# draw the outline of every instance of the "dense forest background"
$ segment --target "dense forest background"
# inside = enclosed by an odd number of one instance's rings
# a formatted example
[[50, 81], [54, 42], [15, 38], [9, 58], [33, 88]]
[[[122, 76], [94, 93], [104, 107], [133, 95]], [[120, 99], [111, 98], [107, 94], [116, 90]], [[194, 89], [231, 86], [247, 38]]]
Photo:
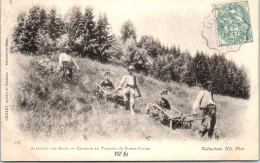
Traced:
[[69, 46], [70, 54], [76, 57], [84, 57], [104, 63], [116, 64], [120, 64], [124, 66], [133, 65], [139, 73], [151, 76], [157, 79], [168, 82], [173, 81], [186, 84], [189, 86], [202, 85], [208, 80], [212, 80], [215, 83], [214, 88], [215, 93], [234, 97], [249, 98], [249, 90], [250, 90], [248, 78], [244, 67], [236, 65], [233, 61], [228, 60], [222, 55], [214, 54], [210, 56], [199, 50], [193, 58], [188, 50], [181, 50], [179, 46], [174, 45], [170, 46], [166, 46], [159, 40], [150, 35], [144, 35], [137, 39], [136, 28], [131, 20], [127, 20], [123, 23], [120, 31], [121, 35], [117, 36], [112, 33], [108, 18], [105, 14], [100, 13], [95, 16], [93, 7], [86, 7], [83, 13], [79, 7], [74, 6], [64, 15], [58, 14], [56, 8], [46, 9], [40, 6], [33, 6], [27, 11], [21, 12], [17, 18], [17, 23], [13, 32], [13, 43], [11, 49], [12, 52], [20, 52], [26, 55], [47, 55], [53, 53], [59, 53], [65, 46]]

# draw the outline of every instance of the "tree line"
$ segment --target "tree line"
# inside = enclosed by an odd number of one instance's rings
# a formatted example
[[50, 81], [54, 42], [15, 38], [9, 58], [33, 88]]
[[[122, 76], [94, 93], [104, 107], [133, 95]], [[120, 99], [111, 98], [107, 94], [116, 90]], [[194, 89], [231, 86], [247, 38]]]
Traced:
[[53, 53], [61, 51], [67, 45], [71, 54], [80, 57], [85, 57], [105, 63], [116, 63], [126, 66], [131, 64], [141, 73], [148, 75], [163, 81], [173, 81], [186, 84], [189, 86], [201, 85], [208, 80], [212, 80], [215, 84], [215, 92], [219, 94], [243, 98], [249, 98], [249, 82], [244, 68], [238, 66], [233, 62], [228, 60], [222, 55], [213, 54], [212, 57], [206, 54], [198, 51], [194, 57], [191, 56], [189, 51], [182, 51], [178, 45], [166, 46], [162, 44], [160, 40], [150, 35], [143, 35], [137, 40], [136, 28], [131, 20], [124, 22], [120, 31], [121, 35], [119, 37], [112, 34], [110, 25], [106, 13], [95, 16], [93, 8], [89, 7], [84, 8], [86, 9], [82, 13], [80, 7], [74, 6], [64, 15], [58, 14], [56, 8], [48, 9], [38, 6], [34, 6], [27, 12], [21, 12], [17, 18], [17, 23], [13, 32], [13, 42], [12, 51], [18, 51], [30, 55], [39, 55]]
[[108, 54], [107, 51], [110, 47], [113, 41], [114, 37], [110, 33], [110, 29], [108, 21], [106, 14], [100, 14], [96, 22], [94, 19], [93, 9], [91, 7], [87, 7], [84, 11], [84, 13], [81, 12], [80, 8], [75, 6], [67, 13], [62, 17], [61, 15], [57, 14], [57, 10], [55, 8], [47, 10], [39, 6], [33, 6], [27, 13], [25, 12], [20, 13], [17, 19], [17, 24], [14, 29], [13, 38], [15, 46], [13, 50], [16, 50], [26, 54], [32, 54], [36, 55], [47, 54], [52, 52], [56, 52], [60, 50], [66, 46], [68, 46], [70, 51], [73, 55], [83, 57], [87, 57], [101, 61], [106, 62], [108, 58]]

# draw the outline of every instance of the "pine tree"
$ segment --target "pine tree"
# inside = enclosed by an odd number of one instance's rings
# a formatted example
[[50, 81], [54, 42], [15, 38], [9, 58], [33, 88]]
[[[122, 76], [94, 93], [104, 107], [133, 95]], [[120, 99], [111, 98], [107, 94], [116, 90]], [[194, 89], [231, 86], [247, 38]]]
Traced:
[[251, 96], [249, 94], [250, 90], [249, 81], [245, 70], [243, 66], [240, 69], [239, 75], [240, 77], [239, 76], [240, 81], [239, 86], [240, 84], [239, 97], [241, 97], [247, 99]]
[[84, 32], [84, 23], [82, 14], [79, 7], [75, 6], [71, 9], [71, 11], [66, 15], [65, 19], [66, 25], [66, 30], [69, 36], [69, 46], [72, 52], [77, 53], [75, 54], [80, 55], [82, 54], [84, 50], [82, 33]]
[[48, 33], [51, 39], [55, 41], [58, 38], [63, 34], [65, 33], [64, 24], [63, 20], [57, 15], [57, 12], [55, 8], [53, 8], [53, 10], [52, 8], [47, 16], [48, 20], [47, 21], [47, 27]]
[[143, 35], [145, 36], [141, 36], [140, 40], [137, 44], [138, 47], [143, 48], [146, 50], [147, 50], [148, 53], [147, 53], [150, 57], [155, 58], [159, 55], [161, 55], [163, 52], [163, 48], [162, 50], [161, 42], [157, 39], [156, 41], [152, 36], [148, 35]]
[[150, 70], [151, 75], [160, 80], [165, 81], [171, 81], [173, 76], [171, 70], [173, 69], [174, 61], [173, 55], [169, 54], [163, 56], [159, 56], [154, 60], [151, 71]]
[[39, 31], [41, 30], [45, 30], [44, 28], [46, 27], [45, 24], [47, 20], [46, 16], [46, 12], [45, 9], [41, 8], [38, 6], [33, 6], [29, 11], [28, 17], [26, 20], [26, 28], [24, 34], [25, 34], [25, 38], [24, 43], [26, 47], [25, 46], [25, 51], [26, 49], [27, 53], [31, 53], [35, 54], [38, 50], [38, 47], [42, 45], [38, 44], [37, 45], [37, 40], [39, 37]]
[[40, 8], [40, 13], [39, 22], [39, 26], [41, 30], [47, 30], [47, 20], [48, 22], [47, 14], [46, 10], [44, 8]]
[[94, 17], [93, 10], [91, 7], [87, 7], [85, 10], [85, 12], [83, 18], [84, 24], [83, 31], [82, 36], [83, 34], [84, 50], [83, 56], [87, 56], [92, 59], [95, 54], [95, 50], [97, 49], [96, 38], [97, 33], [96, 33]]
[[49, 44], [47, 44], [49, 51], [56, 51], [58, 50], [57, 43], [57, 39], [62, 35], [65, 33], [65, 25], [62, 19], [61, 20], [61, 16], [58, 16], [57, 12], [55, 8], [52, 8], [47, 15], [46, 30], [46, 32], [44, 34], [45, 36], [41, 36], [44, 38], [45, 37], [46, 41], [48, 41]]
[[215, 87], [215, 91], [221, 94], [226, 94], [226, 93], [228, 89], [228, 75], [227, 60], [223, 55], [219, 55], [215, 54], [210, 58], [210, 70], [211, 76], [210, 74], [211, 79], [214, 83]]
[[106, 14], [104, 14], [103, 17], [100, 14], [99, 16], [96, 27], [97, 35], [97, 39], [96, 41], [98, 45], [96, 52], [98, 58], [96, 58], [102, 62], [104, 62], [108, 61], [109, 57], [107, 51], [111, 46], [114, 40], [113, 34], [112, 36], [110, 33], [110, 29], [108, 21]]
[[13, 36], [14, 46], [16, 46], [12, 48], [16, 51], [19, 51], [24, 53], [26, 52], [25, 41], [26, 41], [25, 32], [27, 32], [26, 29], [26, 13], [24, 12], [22, 12], [18, 15], [17, 20], [17, 24], [14, 28], [14, 32], [12, 36]]
[[213, 56], [209, 57], [201, 52], [197, 52], [196, 56], [192, 59], [188, 67], [188, 72], [185, 78], [185, 82], [190, 86], [196, 85], [198, 84], [202, 84], [206, 82], [206, 80], [212, 80], [214, 84], [214, 92], [218, 94], [227, 95], [234, 97], [249, 98], [249, 85], [246, 73], [243, 67], [238, 67], [233, 61], [229, 61], [224, 57], [226, 56], [214, 54]]
[[174, 55], [174, 60], [173, 65], [174, 69], [171, 71], [173, 72], [172, 79], [173, 80], [175, 81], [184, 83], [186, 79], [188, 72], [188, 68], [190, 60], [191, 62], [191, 57], [189, 52], [187, 51], [183, 53], [180, 53], [178, 57], [175, 57]]
[[[191, 64], [186, 65], [190, 68], [188, 68], [189, 79], [186, 79], [186, 83], [191, 86], [195, 85], [199, 85], [199, 84], [203, 85], [206, 81], [210, 79], [211, 76], [210, 71], [210, 61], [208, 57], [202, 52], [201, 53], [197, 51], [196, 56], [192, 59]], [[177, 51], [176, 49], [176, 53], [177, 55]], [[175, 50], [175, 49], [176, 48], [172, 49]]]
[[135, 29], [134, 25], [131, 20], [127, 20], [126, 23], [125, 21], [121, 28], [121, 32], [120, 30], [122, 36], [122, 40], [125, 42], [127, 39], [131, 39], [131, 38], [135, 40], [136, 42], [136, 27]]

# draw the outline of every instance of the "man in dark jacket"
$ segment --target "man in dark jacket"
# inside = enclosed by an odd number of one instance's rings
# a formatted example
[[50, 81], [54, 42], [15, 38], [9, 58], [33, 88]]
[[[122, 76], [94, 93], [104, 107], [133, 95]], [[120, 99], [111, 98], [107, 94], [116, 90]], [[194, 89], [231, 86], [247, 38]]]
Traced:
[[170, 110], [171, 108], [169, 103], [167, 99], [166, 98], [167, 93], [168, 95], [168, 91], [166, 90], [162, 90], [161, 93], [161, 98], [159, 102], [159, 106], [160, 106], [164, 109]]
[[110, 71], [106, 71], [105, 74], [105, 79], [101, 82], [100, 86], [101, 84], [101, 88], [102, 87], [109, 90], [113, 90], [114, 88], [113, 84], [110, 80]]

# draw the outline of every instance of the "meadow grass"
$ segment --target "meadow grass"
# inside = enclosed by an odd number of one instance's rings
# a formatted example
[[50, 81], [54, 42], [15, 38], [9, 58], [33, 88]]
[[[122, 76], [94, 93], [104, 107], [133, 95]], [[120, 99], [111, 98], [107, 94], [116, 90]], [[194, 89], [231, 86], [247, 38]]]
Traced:
[[[149, 100], [157, 101], [160, 97], [160, 90], [165, 89], [169, 90], [168, 99], [172, 107], [177, 108], [185, 114], [190, 114], [192, 111], [192, 105], [197, 95], [201, 88], [197, 87], [189, 87], [185, 85], [173, 82], [164, 82], [136, 73], [142, 97], [136, 99], [135, 109], [139, 112], [135, 116], [131, 116], [129, 111], [125, 110], [124, 108], [104, 99], [97, 100], [93, 93], [94, 89], [94, 83], [102, 81], [105, 71], [109, 70], [111, 73], [111, 80], [117, 88], [122, 77], [127, 73], [126, 69], [119, 66], [108, 64], [102, 64], [98, 62], [87, 59], [76, 58], [76, 61], [81, 69], [81, 71], [76, 73], [72, 84], [64, 84], [64, 80], [59, 75], [42, 76], [35, 70], [34, 63], [38, 60], [47, 56], [26, 56], [19, 54], [11, 54], [9, 70], [10, 74], [10, 84], [13, 107], [18, 119], [19, 129], [28, 136], [34, 139], [49, 140], [62, 140], [83, 139], [87, 140], [108, 139], [121, 139], [140, 140], [148, 138], [152, 140], [177, 139], [185, 140], [197, 138], [196, 128], [198, 128], [200, 121], [194, 122], [193, 129], [189, 130], [185, 129], [172, 130], [149, 117], [145, 114]], [[243, 134], [243, 125], [242, 118], [246, 108], [247, 100], [224, 96], [216, 95], [214, 97], [217, 108], [217, 130], [220, 138], [236, 137]], [[57, 62], [57, 55], [55, 58]]]

